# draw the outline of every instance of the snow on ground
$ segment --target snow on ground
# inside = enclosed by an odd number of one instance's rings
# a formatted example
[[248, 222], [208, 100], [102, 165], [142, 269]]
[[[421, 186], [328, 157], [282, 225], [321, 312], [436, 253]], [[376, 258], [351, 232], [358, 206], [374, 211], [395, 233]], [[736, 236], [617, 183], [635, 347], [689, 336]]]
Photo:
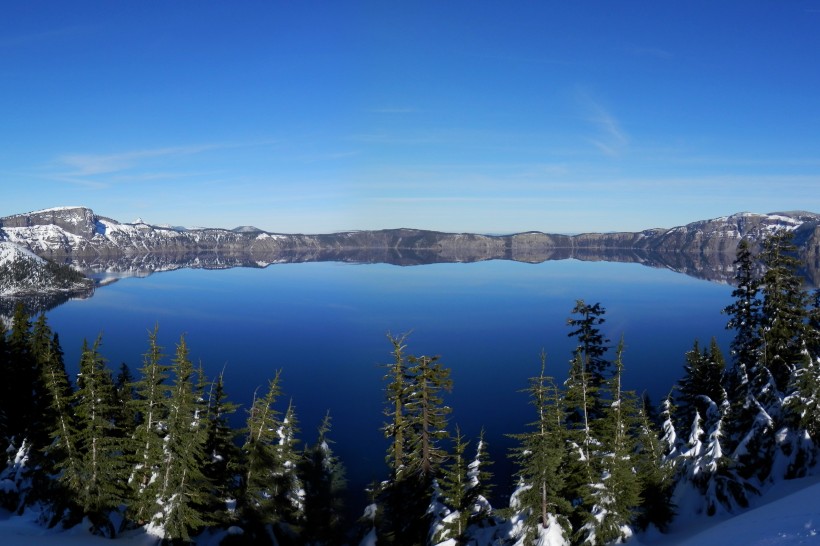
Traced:
[[820, 475], [803, 479], [785, 481], [776, 485], [748, 511], [732, 517], [714, 518], [703, 518], [691, 521], [679, 521], [674, 524], [669, 535], [647, 534], [629, 543], [635, 546], [698, 546], [709, 545], [732, 546], [787, 546], [820, 544]]
[[[737, 516], [725, 518], [703, 518], [697, 520], [676, 522], [670, 534], [651, 533], [639, 536], [627, 543], [633, 546], [779, 546], [820, 545], [820, 475], [815, 477], [789, 481], [778, 484], [751, 509]], [[45, 529], [36, 523], [34, 515], [14, 516], [0, 509], [0, 545], [5, 546], [77, 546], [81, 545], [100, 546], [154, 546], [157, 540], [143, 531], [131, 531], [114, 540], [91, 536], [87, 531], [87, 525], [80, 525], [68, 530]], [[215, 546], [226, 534], [222, 533], [197, 541], [197, 546]]]

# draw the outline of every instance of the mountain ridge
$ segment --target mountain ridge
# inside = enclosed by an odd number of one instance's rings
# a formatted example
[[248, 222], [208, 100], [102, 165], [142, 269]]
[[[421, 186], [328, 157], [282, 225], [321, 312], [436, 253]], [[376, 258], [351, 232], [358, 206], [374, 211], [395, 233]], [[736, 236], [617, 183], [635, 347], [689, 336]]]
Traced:
[[248, 225], [234, 228], [185, 228], [153, 225], [141, 220], [131, 223], [122, 223], [83, 207], [57, 207], [0, 218], [0, 240], [16, 244], [38, 255], [89, 273], [97, 272], [146, 274], [183, 267], [217, 268], [238, 267], [264, 267], [273, 263], [319, 261], [337, 261], [361, 263], [388, 263], [398, 265], [506, 260], [534, 263], [557, 259], [634, 262], [655, 267], [666, 267], [692, 276], [731, 283], [735, 248], [740, 239], [748, 239], [756, 249], [766, 236], [777, 229], [792, 230], [810, 282], [817, 286], [820, 275], [820, 214], [803, 211], [776, 212], [765, 214], [742, 212], [668, 228], [651, 228], [636, 232], [585, 233], [570, 235], [533, 231], [502, 235], [444, 232], [411, 228], [347, 231], [325, 234], [287, 234], [268, 232]]

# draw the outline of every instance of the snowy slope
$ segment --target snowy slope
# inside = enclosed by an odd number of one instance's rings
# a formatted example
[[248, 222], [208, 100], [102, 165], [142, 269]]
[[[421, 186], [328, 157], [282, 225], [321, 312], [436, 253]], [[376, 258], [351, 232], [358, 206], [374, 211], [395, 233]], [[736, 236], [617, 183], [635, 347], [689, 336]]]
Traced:
[[[673, 531], [667, 535], [656, 534], [640, 536], [627, 543], [636, 546], [702, 546], [706, 545], [733, 546], [790, 546], [820, 544], [820, 476], [783, 482], [775, 486], [753, 509], [731, 518], [704, 518], [699, 520], [679, 521], [673, 527]], [[97, 545], [146, 546], [155, 544], [155, 539], [142, 531], [129, 532], [114, 541], [89, 535], [81, 525], [67, 531], [46, 529], [37, 525], [32, 515], [15, 516], [0, 510], [0, 543], [4, 546], [48, 546]], [[205, 537], [197, 542], [198, 546], [215, 546], [225, 534]]]
[[16, 296], [30, 294], [45, 294], [61, 292], [66, 293], [91, 289], [93, 283], [80, 277], [76, 272], [69, 271], [67, 267], [49, 263], [29, 250], [14, 243], [6, 241], [0, 241], [0, 297]]

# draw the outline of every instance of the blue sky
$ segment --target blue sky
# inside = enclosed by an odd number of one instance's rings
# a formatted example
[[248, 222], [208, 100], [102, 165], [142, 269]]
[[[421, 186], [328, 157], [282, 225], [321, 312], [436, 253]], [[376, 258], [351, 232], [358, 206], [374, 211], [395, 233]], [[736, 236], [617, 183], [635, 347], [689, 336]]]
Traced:
[[397, 227], [500, 233], [534, 230], [568, 233], [668, 227], [740, 211], [766, 212], [798, 209], [820, 211], [820, 1], [555, 2], [423, 1], [369, 2], [183, 1], [33, 1], [4, 3], [0, 19], [0, 216], [55, 206], [84, 205], [116, 220], [230, 228], [249, 224], [271, 231], [312, 233]]

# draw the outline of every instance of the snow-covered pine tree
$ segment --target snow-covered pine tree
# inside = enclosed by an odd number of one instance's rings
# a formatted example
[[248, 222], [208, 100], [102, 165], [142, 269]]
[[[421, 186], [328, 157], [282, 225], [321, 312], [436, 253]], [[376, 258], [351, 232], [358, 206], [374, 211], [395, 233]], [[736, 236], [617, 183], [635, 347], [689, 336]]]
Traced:
[[666, 446], [676, 443], [673, 438], [674, 430], [666, 430], [662, 438], [653, 420], [649, 418], [648, 401], [639, 409], [638, 416], [637, 448], [635, 455], [635, 469], [641, 485], [641, 502], [637, 509], [635, 524], [638, 529], [645, 530], [651, 525], [663, 532], [666, 531], [675, 514], [672, 498], [674, 483], [674, 465], [665, 463]]
[[279, 516], [275, 526], [280, 543], [295, 543], [299, 541], [304, 514], [304, 490], [298, 471], [298, 465], [301, 458], [296, 449], [296, 445], [299, 441], [297, 437], [299, 430], [297, 417], [294, 404], [291, 399], [277, 432], [278, 440], [276, 447], [276, 466], [273, 470], [271, 486], [276, 511]]
[[52, 442], [43, 450], [44, 473], [48, 478], [57, 477], [50, 484], [47, 498], [52, 507], [53, 518], [47, 523], [51, 526], [61, 519], [71, 520], [71, 513], [76, 507], [72, 492], [78, 491], [81, 486], [80, 455], [77, 446], [78, 434], [76, 420], [72, 406], [73, 390], [68, 378], [60, 351], [49, 349], [45, 354], [43, 372], [44, 384], [49, 397], [49, 413], [53, 417], [48, 432]]
[[439, 444], [448, 437], [445, 420], [451, 409], [443, 403], [442, 391], [449, 391], [452, 385], [448, 369], [443, 367], [436, 357], [405, 355], [405, 336], [397, 337], [387, 335], [393, 346], [394, 363], [389, 365], [386, 414], [392, 419], [384, 428], [385, 435], [392, 440], [386, 457], [394, 476], [381, 483], [375, 492], [376, 503], [370, 510], [372, 520], [378, 523], [376, 534], [379, 541], [397, 544], [422, 544], [428, 539], [429, 523], [427, 514], [434, 491], [434, 481], [439, 475], [440, 467], [447, 455]]
[[785, 393], [788, 389], [792, 373], [805, 364], [807, 297], [802, 288], [802, 281], [797, 272], [800, 265], [793, 241], [793, 231], [780, 230], [769, 236], [765, 241], [760, 257], [765, 268], [762, 283], [763, 302], [761, 307], [762, 349], [763, 364], [771, 373], [776, 387], [780, 393]]
[[528, 389], [531, 404], [535, 407], [537, 420], [530, 424], [531, 431], [511, 436], [520, 442], [510, 455], [519, 468], [516, 473], [519, 483], [510, 500], [510, 509], [512, 513], [513, 538], [518, 540], [517, 544], [538, 544], [542, 546], [565, 546], [569, 544], [572, 530], [568, 516], [572, 513], [571, 501], [566, 496], [567, 433], [564, 420], [565, 412], [561, 394], [552, 377], [546, 375], [546, 355], [542, 351], [540, 375], [530, 378]]
[[637, 406], [634, 393], [623, 390], [622, 383], [624, 343], [622, 339], [617, 348], [613, 375], [603, 385], [608, 403], [597, 425], [599, 443], [594, 446], [594, 459], [599, 462], [593, 467], [600, 472], [597, 480], [588, 484], [586, 494], [591, 507], [585, 521], [576, 534], [578, 542], [593, 546], [607, 544], [627, 539], [633, 535], [632, 523], [640, 502], [640, 482], [635, 470], [635, 455], [637, 444], [634, 432], [637, 425]]
[[129, 487], [131, 491], [131, 499], [128, 509], [129, 519], [138, 525], [145, 525], [160, 510], [157, 501], [160, 494], [161, 481], [159, 478], [164, 460], [164, 439], [166, 434], [169, 405], [170, 386], [166, 383], [170, 376], [170, 366], [164, 362], [163, 348], [158, 344], [158, 326], [149, 332], [149, 344], [147, 352], [143, 356], [143, 362], [139, 370], [139, 379], [131, 386], [136, 394], [129, 404], [130, 413], [136, 416], [138, 423], [132, 434], [127, 451], [132, 468], [129, 478]]
[[459, 427], [456, 426], [453, 438], [453, 446], [449, 464], [444, 468], [438, 481], [440, 497], [433, 502], [441, 505], [441, 510], [433, 514], [434, 518], [431, 528], [432, 543], [437, 544], [448, 539], [455, 544], [465, 544], [465, 535], [469, 522], [472, 506], [468, 494], [470, 487], [470, 481], [465, 451], [469, 443], [464, 438]]
[[304, 522], [302, 534], [303, 544], [310, 546], [335, 546], [343, 543], [344, 506], [343, 497], [346, 484], [344, 467], [329, 445], [334, 442], [328, 438], [331, 428], [331, 417], [328, 411], [319, 428], [317, 440], [314, 444], [306, 448], [299, 466], [299, 472], [304, 488]]
[[591, 506], [587, 495], [589, 484], [595, 483], [600, 472], [596, 466], [598, 462], [593, 456], [593, 451], [600, 442], [595, 436], [592, 406], [598, 404], [599, 391], [591, 386], [581, 353], [577, 351], [571, 363], [568, 376], [564, 384], [562, 404], [567, 445], [567, 455], [564, 462], [565, 468], [565, 480], [563, 494], [572, 504], [573, 510], [569, 517], [573, 529], [577, 529], [586, 522]]
[[166, 540], [177, 543], [189, 543], [192, 537], [212, 521], [209, 514], [202, 513], [201, 507], [205, 506], [212, 487], [202, 471], [205, 459], [204, 445], [205, 437], [205, 424], [199, 412], [198, 378], [189, 357], [189, 351], [185, 338], [181, 335], [172, 364], [174, 379], [171, 389], [167, 422], [167, 432], [164, 443], [162, 468], [156, 479], [160, 481], [157, 502], [160, 510], [151, 520], [152, 531]]
[[732, 388], [737, 388], [746, 383], [748, 379], [747, 372], [748, 368], [757, 362], [761, 348], [761, 342], [759, 329], [761, 317], [761, 301], [759, 297], [760, 282], [755, 275], [755, 261], [748, 243], [745, 239], [739, 242], [736, 251], [736, 257], [734, 261], [736, 286], [731, 295], [734, 301], [722, 310], [729, 318], [726, 328], [735, 331], [735, 335], [731, 343], [731, 354], [735, 369], [736, 384], [730, 384], [729, 391], [731, 396]]
[[478, 438], [474, 459], [468, 464], [467, 475], [469, 482], [467, 493], [469, 504], [472, 508], [469, 523], [484, 526], [492, 515], [493, 510], [489, 500], [493, 487], [493, 474], [488, 470], [492, 463], [489, 456], [483, 427]]
[[94, 532], [107, 536], [115, 536], [116, 530], [110, 519], [110, 513], [118, 508], [125, 498], [125, 465], [120, 444], [117, 440], [113, 422], [114, 409], [111, 405], [113, 386], [111, 375], [99, 351], [101, 340], [100, 336], [91, 347], [84, 341], [73, 404], [77, 421], [77, 448], [80, 455], [79, 464], [80, 476], [78, 480], [65, 483], [75, 483], [78, 489], [74, 491], [76, 501], [90, 520]]
[[205, 395], [206, 405], [204, 418], [205, 422], [205, 444], [204, 449], [206, 457], [202, 470], [212, 487], [212, 492], [204, 509], [218, 525], [227, 525], [235, 520], [235, 514], [229, 510], [227, 503], [236, 497], [236, 475], [239, 470], [240, 450], [235, 441], [237, 433], [230, 425], [228, 419], [237, 409], [239, 405], [228, 401], [224, 388], [223, 373], [217, 379], [209, 384]]
[[240, 476], [240, 486], [237, 501], [237, 509], [240, 520], [246, 528], [246, 534], [250, 539], [263, 540], [268, 536], [268, 526], [279, 521], [280, 516], [277, 512], [271, 487], [271, 482], [279, 468], [278, 452], [279, 432], [281, 425], [280, 413], [274, 407], [282, 393], [280, 385], [281, 369], [268, 384], [268, 388], [264, 396], [255, 395], [248, 413], [245, 442], [242, 447], [243, 461]]

